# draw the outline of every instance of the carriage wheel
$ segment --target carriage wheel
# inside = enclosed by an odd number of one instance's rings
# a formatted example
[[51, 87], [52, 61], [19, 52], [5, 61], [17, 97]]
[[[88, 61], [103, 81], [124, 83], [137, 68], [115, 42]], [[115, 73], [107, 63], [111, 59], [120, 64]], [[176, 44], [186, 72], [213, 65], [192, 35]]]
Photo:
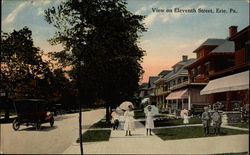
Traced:
[[13, 122], [12, 126], [15, 131], [16, 131], [20, 128], [20, 124], [16, 118]]
[[55, 118], [51, 117], [50, 122], [50, 126], [53, 127], [54, 123], [54, 119]]
[[36, 130], [40, 130], [41, 128], [41, 124], [39, 119], [35, 124]]

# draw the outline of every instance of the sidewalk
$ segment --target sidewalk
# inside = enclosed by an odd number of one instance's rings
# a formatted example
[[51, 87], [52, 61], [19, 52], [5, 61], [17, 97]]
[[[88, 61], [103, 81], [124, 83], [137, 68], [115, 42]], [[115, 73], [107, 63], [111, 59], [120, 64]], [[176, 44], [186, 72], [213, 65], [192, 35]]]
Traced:
[[[223, 136], [203, 138], [188, 139], [176, 140], [162, 141], [159, 137], [154, 135], [152, 136], [146, 136], [145, 133], [146, 132], [144, 126], [140, 122], [136, 121], [136, 131], [132, 131], [132, 136], [125, 136], [125, 131], [120, 130], [116, 131], [116, 130], [111, 132], [111, 136], [109, 141], [102, 142], [98, 142], [84, 143], [84, 153], [87, 154], [204, 154], [227, 153], [248, 152], [248, 146], [249, 144], [248, 135], [243, 135]], [[80, 154], [79, 144], [75, 143], [65, 150], [64, 154]]]

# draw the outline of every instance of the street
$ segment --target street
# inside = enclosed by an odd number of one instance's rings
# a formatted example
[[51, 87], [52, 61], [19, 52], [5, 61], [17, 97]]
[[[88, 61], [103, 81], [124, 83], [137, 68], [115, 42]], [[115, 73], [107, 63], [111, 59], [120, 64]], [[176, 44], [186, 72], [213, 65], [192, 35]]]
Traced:
[[[22, 125], [18, 131], [13, 131], [11, 123], [7, 124], [0, 124], [1, 130], [1, 145], [0, 147], [2, 152], [6, 154], [58, 154], [62, 153], [74, 142], [75, 142], [78, 137], [79, 130], [78, 129], [78, 112], [73, 114], [59, 115], [55, 117], [55, 123], [53, 127], [50, 127], [49, 123], [42, 124], [42, 127], [40, 131], [36, 131], [32, 126], [27, 127]], [[85, 128], [98, 121], [105, 116], [105, 109], [99, 109], [97, 110], [83, 112], [83, 124]]]

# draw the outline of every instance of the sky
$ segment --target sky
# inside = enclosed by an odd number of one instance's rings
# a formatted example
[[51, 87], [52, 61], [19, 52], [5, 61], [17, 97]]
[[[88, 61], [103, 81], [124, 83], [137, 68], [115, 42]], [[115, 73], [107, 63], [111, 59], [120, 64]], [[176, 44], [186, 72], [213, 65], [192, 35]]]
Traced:
[[[147, 52], [143, 59], [142, 65], [145, 72], [141, 82], [148, 82], [148, 77], [158, 75], [163, 70], [170, 70], [173, 65], [181, 60], [183, 55], [188, 55], [189, 58], [195, 58], [196, 56], [193, 52], [199, 45], [209, 38], [219, 38], [224, 39], [229, 36], [229, 32], [228, 28], [233, 25], [238, 26], [238, 32], [249, 25], [249, 0], [126, 0], [128, 10], [135, 14], [144, 15], [145, 17], [143, 22], [148, 31], [144, 32], [139, 40], [139, 46]], [[35, 46], [40, 47], [44, 52], [59, 51], [63, 48], [59, 45], [55, 46], [50, 45], [47, 40], [54, 36], [56, 29], [44, 20], [44, 14], [43, 10], [53, 6], [57, 6], [61, 0], [2, 0], [2, 14], [1, 18], [2, 26], [2, 31], [7, 32], [12, 32], [14, 29], [19, 30], [26, 26], [33, 31], [32, 37], [33, 36]], [[181, 10], [194, 10], [197, 12], [174, 12], [175, 8], [179, 8]], [[216, 10], [220, 10], [222, 9], [226, 10], [226, 13], [216, 12]], [[154, 12], [155, 9], [160, 9], [164, 12]], [[207, 13], [203, 13], [198, 10], [208, 11]], [[213, 13], [209, 13], [209, 9], [213, 11]]]

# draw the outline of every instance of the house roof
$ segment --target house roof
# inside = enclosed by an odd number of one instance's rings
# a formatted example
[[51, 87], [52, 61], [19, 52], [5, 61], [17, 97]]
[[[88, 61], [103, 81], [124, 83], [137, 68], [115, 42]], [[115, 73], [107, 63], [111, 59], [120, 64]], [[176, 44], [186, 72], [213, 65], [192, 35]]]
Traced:
[[233, 41], [226, 41], [220, 45], [210, 52], [234, 52], [235, 50], [235, 45]]
[[248, 33], [249, 35], [250, 31], [250, 25], [246, 27], [245, 28], [238, 32], [234, 35], [228, 38], [230, 40], [235, 40], [236, 39], [245, 33]]
[[200, 45], [197, 49], [192, 52], [195, 53], [199, 50], [200, 50], [201, 47], [206, 46], [218, 46], [222, 44], [226, 41], [228, 40], [224, 39], [221, 39], [212, 38], [208, 39]]
[[164, 76], [168, 74], [168, 73], [172, 71], [170, 70], [165, 70], [161, 71], [158, 75], [159, 76]]
[[148, 88], [149, 88], [153, 86], [155, 81], [159, 78], [161, 77], [158, 76], [151, 76], [149, 77]]
[[140, 89], [144, 89], [148, 88], [148, 83], [142, 83], [139, 87]]
[[190, 58], [192, 59], [188, 59], [187, 61], [182, 61], [177, 63], [177, 64], [181, 64], [183, 66], [176, 72], [172, 71], [172, 72], [164, 78], [168, 79], [171, 79], [181, 74], [187, 74], [188, 72], [187, 68], [185, 67], [196, 61], [196, 59], [194, 58]]

